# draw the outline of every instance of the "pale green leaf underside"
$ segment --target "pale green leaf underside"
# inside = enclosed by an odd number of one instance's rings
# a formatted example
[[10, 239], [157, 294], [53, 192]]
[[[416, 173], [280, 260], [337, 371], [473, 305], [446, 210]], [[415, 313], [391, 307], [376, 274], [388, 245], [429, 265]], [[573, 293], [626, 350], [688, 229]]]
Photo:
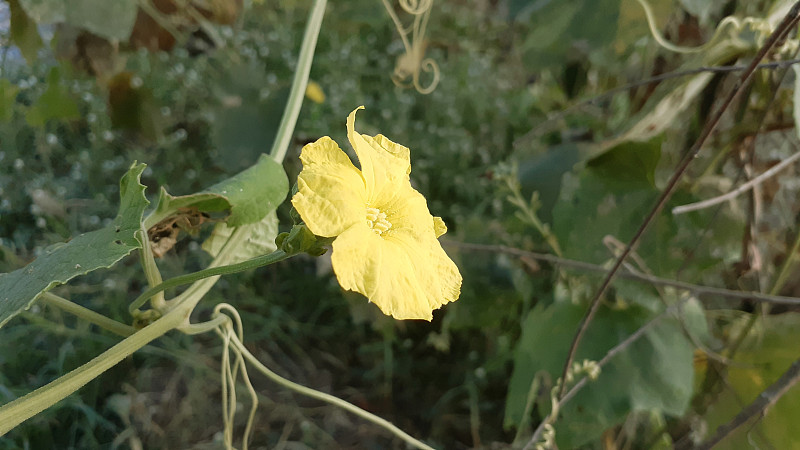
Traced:
[[[278, 233], [279, 220], [274, 210], [265, 216], [261, 221], [252, 224], [244, 225], [249, 235], [245, 244], [239, 247], [231, 263], [235, 263], [270, 253], [277, 249], [275, 239]], [[216, 225], [212, 233], [206, 241], [205, 240], [201, 247], [213, 257], [217, 256], [231, 235], [234, 229], [223, 222]]]
[[122, 178], [120, 184], [120, 212], [113, 222], [107, 227], [78, 236], [66, 243], [52, 245], [39, 257], [25, 267], [10, 273], [0, 274], [0, 327], [22, 311], [30, 307], [40, 294], [57, 285], [65, 283], [75, 277], [97, 269], [110, 267], [134, 250], [142, 246], [136, 234], [140, 227], [144, 210], [149, 203], [144, 196], [145, 187], [138, 181], [146, 165], [134, 163], [130, 169]]

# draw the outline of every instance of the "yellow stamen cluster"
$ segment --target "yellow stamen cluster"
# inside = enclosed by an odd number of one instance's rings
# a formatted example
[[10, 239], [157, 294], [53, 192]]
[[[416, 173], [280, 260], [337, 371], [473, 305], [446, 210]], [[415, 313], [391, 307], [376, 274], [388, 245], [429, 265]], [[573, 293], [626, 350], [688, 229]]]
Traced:
[[380, 236], [391, 228], [391, 223], [387, 221], [387, 215], [376, 208], [366, 207], [366, 218], [369, 228], [373, 230], [376, 234]]

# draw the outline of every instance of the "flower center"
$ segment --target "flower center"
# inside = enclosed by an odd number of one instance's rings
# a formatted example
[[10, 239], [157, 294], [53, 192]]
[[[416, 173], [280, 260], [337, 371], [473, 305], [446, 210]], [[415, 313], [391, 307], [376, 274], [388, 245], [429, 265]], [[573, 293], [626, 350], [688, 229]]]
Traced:
[[376, 208], [366, 207], [366, 217], [368, 226], [378, 235], [380, 236], [391, 228], [391, 223], [386, 219], [387, 215]]

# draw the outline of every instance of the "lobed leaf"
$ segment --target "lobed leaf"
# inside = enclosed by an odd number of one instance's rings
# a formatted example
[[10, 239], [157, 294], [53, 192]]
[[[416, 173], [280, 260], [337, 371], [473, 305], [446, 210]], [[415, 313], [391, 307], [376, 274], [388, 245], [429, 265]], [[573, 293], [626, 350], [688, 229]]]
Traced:
[[13, 272], [0, 274], [0, 327], [22, 311], [30, 307], [40, 295], [57, 285], [65, 283], [75, 277], [102, 268], [110, 267], [134, 250], [142, 247], [141, 237], [138, 235], [144, 210], [149, 203], [144, 194], [145, 187], [138, 181], [146, 165], [134, 163], [129, 170], [122, 178], [120, 184], [120, 195], [121, 199], [119, 213], [113, 222], [105, 228], [82, 234], [65, 243], [55, 244], [46, 249], [44, 254], [26, 266]]

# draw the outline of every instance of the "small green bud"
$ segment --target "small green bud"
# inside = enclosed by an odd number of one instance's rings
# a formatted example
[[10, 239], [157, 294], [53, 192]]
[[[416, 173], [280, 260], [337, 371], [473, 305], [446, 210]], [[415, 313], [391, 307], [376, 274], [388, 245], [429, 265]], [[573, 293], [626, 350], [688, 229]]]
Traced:
[[294, 254], [304, 252], [312, 256], [320, 256], [327, 251], [326, 245], [329, 245], [332, 239], [328, 238], [323, 238], [315, 236], [303, 223], [294, 226], [288, 233], [280, 233], [276, 238], [275, 242], [278, 248], [288, 254]]

